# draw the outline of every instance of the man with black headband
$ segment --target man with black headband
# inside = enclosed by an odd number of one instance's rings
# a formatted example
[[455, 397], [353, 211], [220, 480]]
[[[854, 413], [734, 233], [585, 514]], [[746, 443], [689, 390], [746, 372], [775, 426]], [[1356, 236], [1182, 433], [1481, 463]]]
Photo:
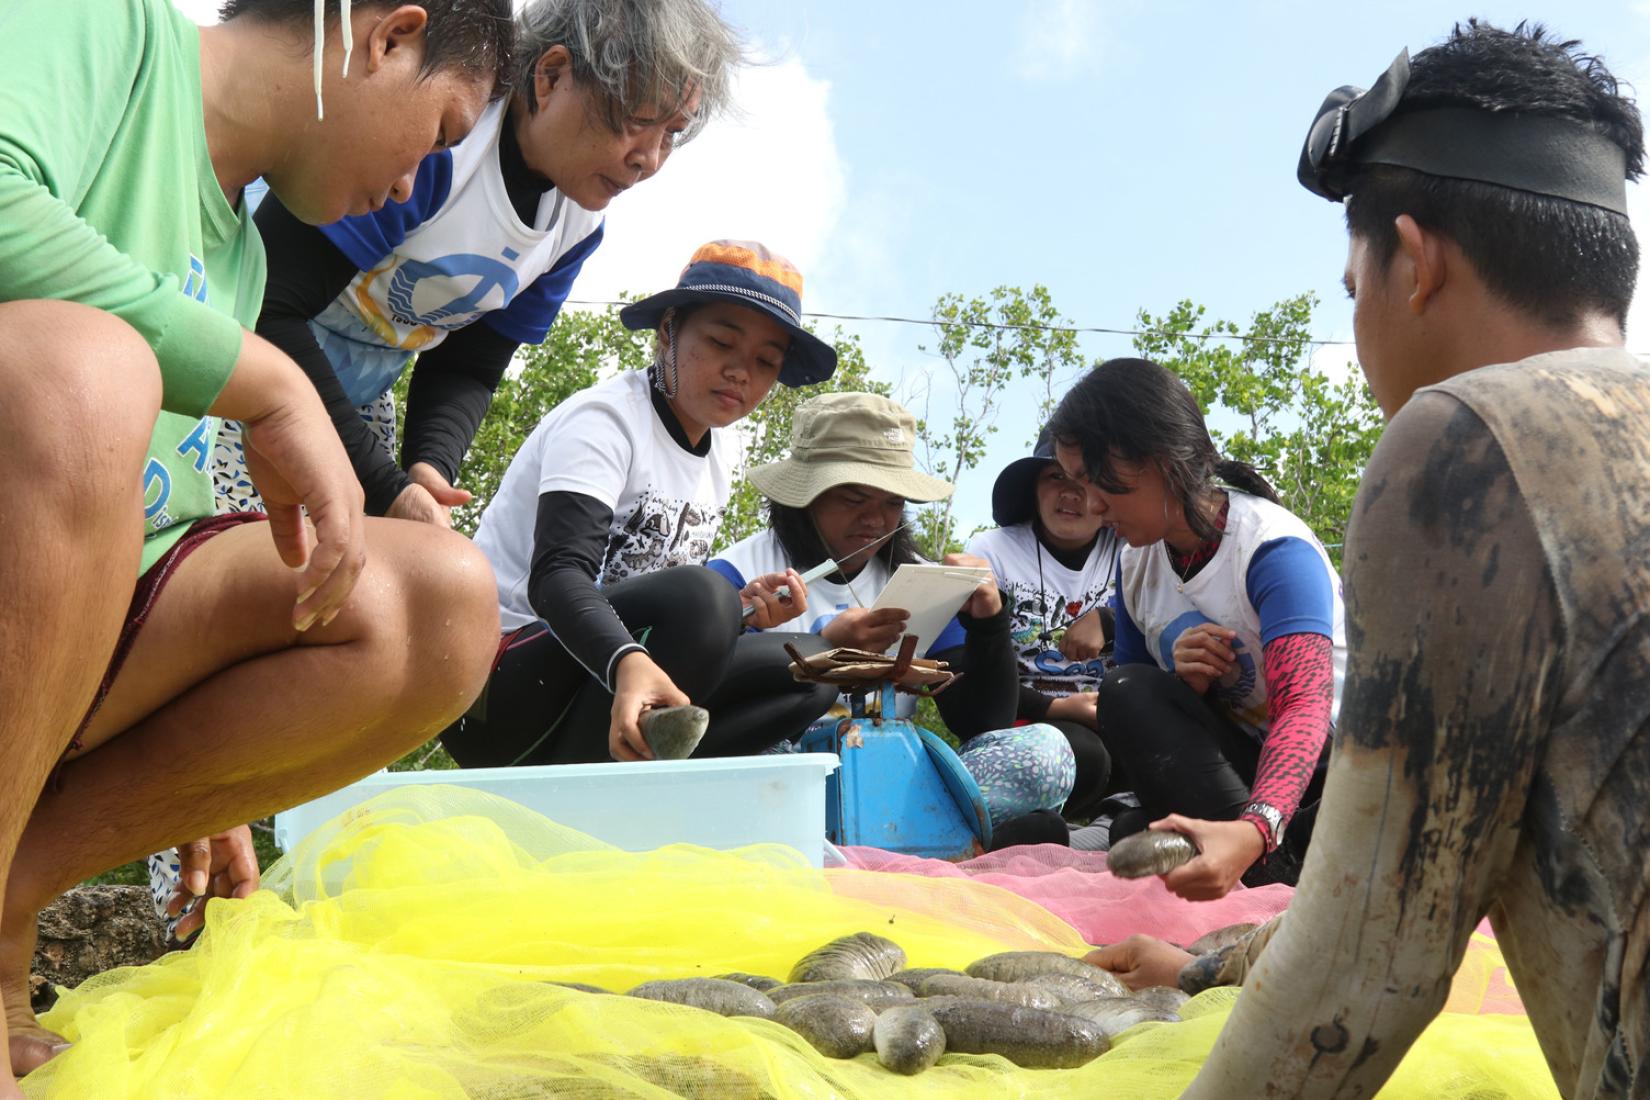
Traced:
[[1644, 141], [1638, 112], [1600, 62], [1536, 27], [1507, 32], [1469, 22], [1438, 46], [1395, 63], [1367, 94], [1343, 88], [1326, 101], [1304, 148], [1299, 175], [1310, 190], [1345, 203], [1351, 238], [1346, 276], [1361, 364], [1390, 424], [1368, 468], [1347, 542], [1345, 580], [1350, 654], [1337, 743], [1314, 842], [1294, 902], [1255, 968], [1209, 1060], [1186, 1095], [1199, 1098], [1373, 1096], [1444, 1002], [1474, 926], [1488, 914], [1560, 1092], [1567, 1097], [1650, 1097], [1650, 906], [1650, 406], [1650, 369], [1623, 350], [1623, 326], [1639, 258], [1625, 210], [1624, 182], [1641, 174]]

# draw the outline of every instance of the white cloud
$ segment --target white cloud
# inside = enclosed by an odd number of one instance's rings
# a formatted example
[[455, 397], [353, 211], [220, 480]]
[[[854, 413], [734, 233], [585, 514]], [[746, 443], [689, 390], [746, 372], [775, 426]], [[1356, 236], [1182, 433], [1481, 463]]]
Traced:
[[1339, 384], [1350, 378], [1361, 378], [1361, 369], [1358, 364], [1355, 344], [1349, 341], [1318, 345], [1311, 353], [1309, 362], [1312, 369]]
[[[659, 175], [611, 204], [603, 243], [584, 268], [572, 292], [575, 299], [611, 300], [621, 291], [650, 292], [672, 286], [695, 247], [711, 239], [757, 239], [795, 263], [807, 279], [818, 267], [833, 239], [845, 200], [844, 174], [829, 112], [829, 82], [810, 76], [801, 61], [794, 59], [742, 69], [736, 80], [734, 100], [740, 115], [713, 121], [702, 134], [673, 154]], [[821, 305], [810, 283], [805, 305]]]
[[1015, 63], [1019, 76], [1032, 81], [1056, 81], [1067, 78], [1077, 67], [1093, 61], [1097, 52], [1100, 26], [1100, 0], [1033, 0], [1024, 6], [1018, 29]]
[[175, 6], [198, 24], [212, 24], [218, 22], [217, 14], [219, 6], [218, 0], [173, 0]]

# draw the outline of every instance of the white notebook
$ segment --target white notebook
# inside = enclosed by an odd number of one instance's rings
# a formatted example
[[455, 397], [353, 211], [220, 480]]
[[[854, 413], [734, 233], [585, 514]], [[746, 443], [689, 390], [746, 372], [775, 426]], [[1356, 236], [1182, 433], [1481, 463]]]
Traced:
[[[906, 563], [899, 566], [872, 606], [872, 610], [893, 607], [911, 612], [904, 632], [918, 636], [915, 656], [923, 656], [979, 585], [993, 576], [989, 568]], [[900, 643], [896, 642], [887, 652], [898, 653]]]

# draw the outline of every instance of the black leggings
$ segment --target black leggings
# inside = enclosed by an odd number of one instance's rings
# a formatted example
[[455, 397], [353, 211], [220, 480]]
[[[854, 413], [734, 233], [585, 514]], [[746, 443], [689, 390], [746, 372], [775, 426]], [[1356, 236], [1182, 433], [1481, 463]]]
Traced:
[[[831, 686], [795, 682], [783, 646], [788, 641], [806, 656], [829, 647], [812, 634], [742, 633], [741, 604], [736, 591], [722, 576], [702, 567], [686, 566], [633, 577], [602, 590], [623, 623], [682, 692], [711, 712], [711, 723], [694, 757], [744, 756], [798, 735], [829, 708], [838, 693]], [[485, 690], [470, 711], [442, 733], [443, 743], [456, 762], [465, 767], [608, 762], [612, 696], [539, 622], [515, 634], [502, 651]]]
[[1085, 819], [1093, 816], [1098, 806], [1115, 785], [1109, 782], [1113, 773], [1112, 758], [1098, 733], [1086, 725], [1070, 720], [1051, 720], [1045, 719], [1045, 723], [1056, 728], [1065, 736], [1073, 751], [1075, 762], [1075, 778], [1072, 791], [1061, 811], [1066, 819]]
[[[1127, 772], [1142, 808], [1125, 811], [1114, 819], [1110, 834], [1112, 843], [1171, 813], [1209, 821], [1235, 820], [1248, 802], [1260, 754], [1260, 744], [1173, 674], [1153, 665], [1129, 664], [1110, 671], [1099, 690], [1099, 734], [1114, 761]], [[1292, 881], [1308, 842], [1321, 796], [1329, 747], [1328, 743], [1277, 854], [1265, 862], [1274, 868], [1269, 881]]]

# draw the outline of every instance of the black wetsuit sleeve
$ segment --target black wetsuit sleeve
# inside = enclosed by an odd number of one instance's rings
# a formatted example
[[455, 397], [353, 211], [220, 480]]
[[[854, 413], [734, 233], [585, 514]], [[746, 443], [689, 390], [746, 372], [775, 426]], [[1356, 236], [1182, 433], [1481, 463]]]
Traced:
[[451, 483], [456, 483], [458, 470], [492, 401], [493, 394], [520, 344], [479, 321], [450, 334], [441, 344], [419, 356], [412, 371], [405, 415], [402, 463], [407, 469], [417, 462], [428, 462]]
[[410, 480], [374, 437], [350, 401], [308, 324], [349, 286], [359, 270], [316, 228], [300, 221], [272, 193], [265, 196], [254, 217], [266, 251], [268, 270], [264, 300], [256, 331], [296, 361], [315, 386], [332, 419], [366, 495], [366, 513], [383, 516]]
[[944, 722], [961, 741], [966, 741], [984, 732], [1012, 727], [1019, 696], [1017, 660], [1012, 643], [1010, 614], [1006, 605], [998, 614], [981, 620], [963, 613], [956, 616], [965, 633], [965, 644], [935, 654], [935, 658], [949, 662], [953, 670], [964, 673], [958, 681], [934, 698]]
[[624, 653], [645, 648], [636, 642], [596, 584], [606, 551], [613, 512], [598, 499], [581, 493], [556, 491], [540, 495], [536, 516], [533, 555], [529, 567], [528, 600], [534, 611], [547, 623], [559, 642], [607, 690], [612, 692], [617, 661]]
[[1016, 718], [1029, 722], [1045, 722], [1054, 698], [1028, 686], [1020, 685]]

